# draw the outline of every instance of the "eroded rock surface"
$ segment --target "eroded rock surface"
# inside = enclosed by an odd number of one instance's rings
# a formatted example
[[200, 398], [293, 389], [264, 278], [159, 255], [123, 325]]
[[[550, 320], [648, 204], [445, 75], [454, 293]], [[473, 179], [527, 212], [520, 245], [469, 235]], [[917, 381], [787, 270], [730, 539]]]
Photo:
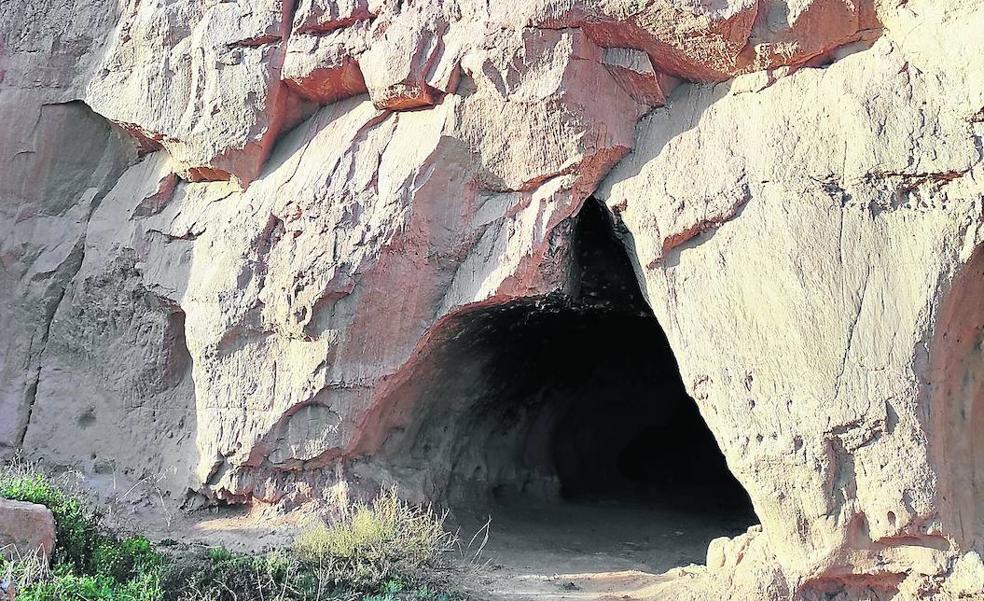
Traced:
[[73, 4], [13, 0], [0, 6], [0, 280], [0, 444], [91, 473], [151, 478], [174, 499], [281, 503], [284, 508], [319, 498], [325, 485], [342, 477], [373, 485], [397, 479], [418, 497], [440, 498], [443, 463], [395, 468], [385, 443], [415, 423], [414, 376], [462, 316], [519, 301], [536, 303], [577, 294], [571, 221], [592, 194], [606, 203], [649, 305], [665, 331], [688, 390], [754, 505], [762, 527], [710, 546], [706, 567], [683, 569], [652, 592], [653, 597], [765, 599], [972, 595], [984, 539], [984, 454], [980, 348], [984, 325], [982, 244], [984, 67], [979, 41], [984, 12], [975, 2], [720, 1], [551, 1], [511, 3], [363, 0], [117, 2], [93, 0]]

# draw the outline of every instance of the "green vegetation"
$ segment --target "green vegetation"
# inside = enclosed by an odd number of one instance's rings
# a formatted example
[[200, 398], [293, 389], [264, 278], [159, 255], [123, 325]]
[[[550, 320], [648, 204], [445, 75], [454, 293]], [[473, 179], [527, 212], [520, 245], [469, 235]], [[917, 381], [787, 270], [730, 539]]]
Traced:
[[12, 566], [18, 601], [450, 601], [462, 598], [442, 590], [436, 576], [447, 566], [443, 558], [457, 545], [457, 537], [444, 531], [443, 518], [428, 507], [416, 507], [400, 501], [395, 490], [387, 491], [370, 503], [339, 501], [338, 518], [329, 525], [319, 524], [298, 535], [293, 549], [256, 555], [238, 554], [222, 548], [191, 547], [170, 543], [156, 546], [142, 536], [120, 537], [104, 526], [99, 516], [76, 497], [44, 476], [22, 469], [0, 470], [0, 497], [45, 505], [52, 511], [56, 522], [57, 542], [51, 566], [43, 566], [34, 558], [7, 564], [0, 557], [0, 575]]
[[18, 592], [17, 601], [63, 601], [74, 600], [97, 601], [150, 601], [162, 598], [159, 581], [154, 574], [144, 574], [131, 580], [120, 582], [110, 577], [101, 575], [93, 576], [80, 576], [69, 572], [63, 573], [57, 572], [51, 578], [42, 580], [31, 585]]
[[5, 475], [0, 480], [0, 497], [44, 505], [53, 513], [56, 524], [56, 550], [53, 558], [55, 565], [70, 565], [74, 570], [84, 573], [92, 571], [90, 563], [94, 556], [96, 548], [105, 543], [98, 530], [98, 518], [87, 511], [79, 500], [70, 496], [41, 475], [14, 473]]

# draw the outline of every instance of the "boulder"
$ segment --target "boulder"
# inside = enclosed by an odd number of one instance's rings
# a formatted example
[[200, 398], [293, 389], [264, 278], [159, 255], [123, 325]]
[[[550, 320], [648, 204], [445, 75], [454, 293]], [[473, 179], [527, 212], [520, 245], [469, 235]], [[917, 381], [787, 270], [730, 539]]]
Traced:
[[38, 555], [49, 562], [55, 546], [55, 524], [52, 512], [42, 505], [30, 503], [0, 499], [0, 551], [8, 560]]

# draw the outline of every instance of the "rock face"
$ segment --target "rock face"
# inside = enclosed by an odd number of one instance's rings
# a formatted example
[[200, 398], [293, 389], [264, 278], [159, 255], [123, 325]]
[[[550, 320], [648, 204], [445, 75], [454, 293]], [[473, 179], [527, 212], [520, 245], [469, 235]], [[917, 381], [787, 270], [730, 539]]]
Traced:
[[29, 503], [0, 499], [0, 553], [9, 560], [29, 557], [35, 554], [41, 555], [46, 561], [50, 559], [55, 543], [55, 524], [51, 512], [43, 506]]
[[774, 599], [973, 595], [984, 549], [984, 162], [984, 54], [979, 51], [984, 9], [972, 0], [887, 2], [728, 0], [719, 2], [544, 0], [510, 3], [366, 0], [110, 1], [63, 3], [11, 0], [0, 5], [0, 385], [0, 446], [87, 471], [157, 476], [172, 498], [296, 504], [319, 496], [322, 485], [340, 478], [398, 482], [417, 495], [438, 499], [448, 478], [443, 462], [398, 466], [391, 441], [419, 432], [420, 375], [475, 312], [578, 295], [571, 221], [591, 195], [605, 204], [649, 306], [664, 330], [686, 386], [754, 506], [762, 527], [710, 546], [707, 565], [673, 581], [666, 597]]

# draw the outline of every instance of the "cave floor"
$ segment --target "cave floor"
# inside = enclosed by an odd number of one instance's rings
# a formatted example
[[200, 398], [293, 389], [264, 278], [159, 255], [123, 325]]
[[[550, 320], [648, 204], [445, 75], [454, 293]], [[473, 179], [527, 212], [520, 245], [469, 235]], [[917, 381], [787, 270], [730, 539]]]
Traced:
[[[654, 590], [674, 577], [661, 574], [675, 567], [704, 563], [708, 543], [718, 536], [734, 536], [745, 532], [748, 520], [740, 516], [689, 511], [685, 504], [659, 505], [648, 503], [567, 502], [550, 504], [516, 503], [496, 506], [492, 512], [489, 541], [477, 560], [464, 559], [475, 566], [468, 573], [466, 588], [475, 598], [489, 601], [623, 599], [653, 598]], [[489, 516], [463, 515], [460, 511], [455, 514], [465, 543]]]

